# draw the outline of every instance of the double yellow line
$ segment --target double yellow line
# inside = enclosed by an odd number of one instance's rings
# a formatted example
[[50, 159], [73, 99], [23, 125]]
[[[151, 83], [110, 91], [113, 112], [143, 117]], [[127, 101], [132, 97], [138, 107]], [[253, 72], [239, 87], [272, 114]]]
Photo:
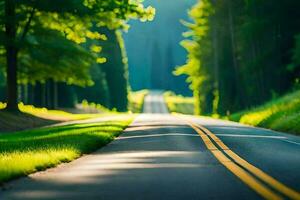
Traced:
[[197, 132], [202, 139], [205, 144], [207, 148], [217, 159], [222, 164], [230, 171], [242, 181], [256, 192], [266, 199], [275, 200], [280, 200], [285, 198], [283, 197], [287, 197], [291, 199], [300, 200], [300, 193], [292, 189], [280, 182], [275, 179], [258, 168], [254, 166], [242, 158], [234, 152], [227, 146], [215, 135], [210, 131], [204, 127], [196, 124], [192, 122], [185, 119], [190, 126]]

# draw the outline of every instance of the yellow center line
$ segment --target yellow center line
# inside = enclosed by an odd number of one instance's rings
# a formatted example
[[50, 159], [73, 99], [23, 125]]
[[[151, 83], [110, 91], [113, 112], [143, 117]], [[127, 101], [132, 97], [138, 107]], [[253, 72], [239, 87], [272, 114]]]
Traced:
[[277, 180], [264, 172], [260, 169], [252, 165], [228, 148], [219, 138], [206, 128], [202, 126], [199, 125], [195, 125], [199, 127], [216, 142], [225, 153], [230, 157], [237, 163], [249, 171], [272, 187], [288, 197], [292, 199], [299, 200], [300, 200], [300, 193], [290, 188]]
[[204, 143], [206, 146], [217, 159], [222, 164], [230, 171], [242, 181], [256, 192], [262, 196], [266, 199], [275, 200], [282, 200], [283, 198], [265, 186], [263, 185], [251, 175], [243, 169], [229, 159], [219, 150], [217, 148], [212, 142], [208, 136], [200, 129], [197, 126], [190, 122], [187, 122], [199, 135], [202, 139]]

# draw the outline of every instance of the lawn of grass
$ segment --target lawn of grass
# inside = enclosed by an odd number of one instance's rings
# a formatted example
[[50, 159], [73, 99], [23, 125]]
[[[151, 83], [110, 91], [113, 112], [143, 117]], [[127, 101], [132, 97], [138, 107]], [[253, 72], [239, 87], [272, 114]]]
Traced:
[[129, 111], [131, 111], [133, 113], [141, 113], [142, 111], [145, 97], [148, 93], [150, 91], [146, 90], [139, 90], [141, 91], [131, 92], [130, 91], [129, 98]]
[[193, 115], [194, 113], [194, 98], [192, 97], [186, 97], [179, 95], [175, 95], [174, 93], [170, 92], [165, 92], [164, 94], [164, 98], [168, 108], [170, 112], [186, 114]]
[[129, 115], [123, 115], [117, 119], [119, 120], [84, 124], [77, 124], [55, 127], [51, 127], [11, 133], [2, 133], [0, 136], [0, 184], [11, 179], [22, 176], [51, 167], [53, 167], [63, 162], [68, 162], [77, 158], [82, 155], [96, 150], [112, 141], [115, 137], [119, 135], [123, 129], [127, 127], [133, 120], [133, 116]]
[[267, 128], [280, 131], [293, 133], [296, 134], [300, 134], [300, 89], [299, 91], [293, 92], [275, 100], [273, 100], [261, 106], [251, 109], [234, 114], [229, 116], [229, 120], [235, 121], [246, 124], [256, 126]]

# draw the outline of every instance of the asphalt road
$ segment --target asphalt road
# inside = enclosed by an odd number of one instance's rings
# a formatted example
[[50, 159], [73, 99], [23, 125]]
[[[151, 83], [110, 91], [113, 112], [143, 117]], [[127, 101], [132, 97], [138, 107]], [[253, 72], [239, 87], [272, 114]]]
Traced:
[[145, 113], [150, 114], [148, 113], [157, 114], [169, 114], [168, 109], [164, 101], [164, 99], [162, 93], [158, 91], [152, 91], [151, 94], [146, 96], [144, 102], [143, 113]]
[[146, 98], [144, 108], [145, 114], [138, 116], [132, 125], [125, 130], [124, 134], [107, 146], [92, 154], [81, 158], [75, 161], [44, 172], [37, 173], [10, 183], [6, 186], [6, 190], [0, 192], [0, 199], [20, 199], [24, 200], [35, 199], [95, 199], [99, 200], [104, 199], [112, 200], [117, 199], [139, 200], [146, 199], [170, 199], [174, 200], [181, 199], [235, 199], [239, 200], [248, 199], [300, 199], [299, 193], [300, 189], [300, 138], [295, 136], [214, 119], [182, 116], [176, 116], [168, 114], [161, 93], [152, 93]]

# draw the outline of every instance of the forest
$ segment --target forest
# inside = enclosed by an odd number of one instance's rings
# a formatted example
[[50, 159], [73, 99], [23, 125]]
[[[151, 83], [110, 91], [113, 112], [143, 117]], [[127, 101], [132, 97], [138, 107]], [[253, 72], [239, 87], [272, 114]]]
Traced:
[[300, 0], [72, 0], [0, 0], [0, 199], [54, 199], [167, 199], [267, 199], [278, 200], [287, 199], [300, 199], [300, 148]]
[[144, 22], [153, 20], [155, 9], [150, 6], [144, 7], [141, 0], [130, 1], [118, 0], [103, 1], [99, 0], [72, 0], [60, 1], [46, 0], [42, 1], [24, 0], [2, 0], [0, 4], [0, 102], [6, 102], [6, 111], [18, 111], [18, 102], [53, 109], [60, 107], [73, 107], [76, 103], [84, 100], [100, 104], [110, 109], [115, 109], [119, 111], [126, 111], [128, 104], [128, 93], [130, 89], [128, 82], [128, 64], [122, 33], [129, 28], [127, 21], [131, 19], [138, 19]]
[[295, 0], [278, 1], [270, 0], [229, 0], [225, 1], [213, 0], [200, 0], [188, 12], [193, 22], [181, 22], [189, 29], [183, 35], [187, 38], [180, 43], [188, 52], [187, 63], [177, 68], [174, 73], [180, 75], [184, 74], [188, 76], [187, 80], [195, 98], [196, 103], [195, 110], [197, 114], [201, 114], [208, 115], [212, 114], [229, 115], [237, 111], [248, 109], [263, 103], [269, 100], [275, 99], [284, 94], [299, 89], [300, 79], [300, 11], [299, 13], [300, 2]]
[[184, 20], [190, 20], [187, 11], [189, 9], [196, 3], [196, 0], [172, 0], [172, 2], [159, 0], [145, 0], [143, 4], [155, 7], [155, 19], [152, 21], [147, 23], [143, 23], [137, 20], [133, 20], [129, 21], [130, 29], [128, 32], [123, 34], [127, 52], [129, 68], [129, 81], [133, 90], [150, 89], [170, 90], [183, 95], [189, 96], [192, 94], [185, 81], [186, 75], [174, 76], [172, 73], [176, 66], [181, 65], [185, 63], [187, 53], [185, 49], [180, 45], [180, 41], [185, 38], [181, 35], [187, 28], [179, 21]]
[[[134, 90], [143, 88], [169, 90], [184, 94], [189, 94], [182, 80], [185, 76], [195, 99], [195, 114], [209, 115], [214, 114], [227, 115], [256, 106], [299, 88], [300, 64], [300, 15], [297, 9], [300, 3], [293, 0], [288, 0], [280, 4], [273, 1], [247, 0], [238, 0], [220, 1], [210, 0], [175, 2], [173, 6], [153, 0], [144, 2], [115, 0], [106, 1], [78, 0], [69, 0], [56, 6], [51, 0], [40, 3], [29, 0], [19, 1], [15, 0], [11, 1], [0, 1], [0, 102], [7, 102], [6, 110], [16, 111], [18, 102], [51, 109], [73, 107], [78, 103], [85, 101], [101, 105], [111, 110], [128, 111], [128, 98], [132, 86]], [[182, 32], [185, 39], [181, 42], [182, 50], [176, 46]], [[123, 33], [130, 29], [130, 25], [134, 26], [131, 34]], [[142, 23], [154, 19], [155, 13], [158, 19], [150, 23]], [[181, 77], [175, 78], [171, 73], [177, 65], [174, 74]], [[184, 14], [189, 7], [188, 18]], [[186, 64], [182, 62], [187, 55]], [[155, 35], [147, 33], [155, 31]], [[156, 10], [151, 5], [155, 6]]]

